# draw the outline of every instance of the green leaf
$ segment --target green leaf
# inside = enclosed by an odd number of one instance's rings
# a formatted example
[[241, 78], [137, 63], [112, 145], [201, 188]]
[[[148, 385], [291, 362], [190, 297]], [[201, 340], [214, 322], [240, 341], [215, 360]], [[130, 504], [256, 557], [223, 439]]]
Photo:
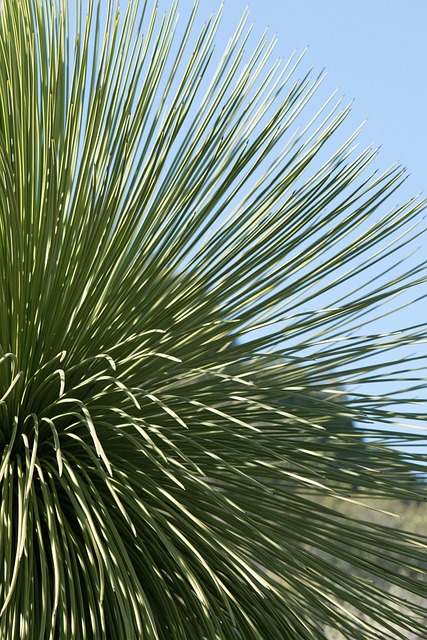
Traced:
[[[356, 150], [358, 130], [344, 142], [340, 133], [351, 108], [335, 96], [322, 98], [322, 77], [303, 70], [303, 55], [293, 55], [287, 62], [274, 57], [275, 40], [266, 33], [256, 42], [246, 11], [223, 51], [218, 53], [222, 8], [201, 23], [198, 2], [181, 18], [177, 1], [162, 15], [154, 2], [131, 2], [121, 11], [116, 2], [44, 0], [8, 0], [0, 8], [0, 638], [27, 640], [65, 638], [104, 640], [357, 639], [424, 637], [426, 615], [425, 454], [414, 452], [424, 436], [426, 389], [419, 347], [426, 342], [426, 322], [401, 327], [401, 310], [411, 302], [425, 299], [426, 262], [415, 249], [425, 229], [424, 200], [395, 205], [405, 174], [398, 166], [379, 173], [376, 149]], [[410, 503], [416, 526], [396, 525], [397, 517]], [[407, 431], [406, 424], [418, 426], [419, 436]], [[395, 330], [383, 320], [395, 315]]]

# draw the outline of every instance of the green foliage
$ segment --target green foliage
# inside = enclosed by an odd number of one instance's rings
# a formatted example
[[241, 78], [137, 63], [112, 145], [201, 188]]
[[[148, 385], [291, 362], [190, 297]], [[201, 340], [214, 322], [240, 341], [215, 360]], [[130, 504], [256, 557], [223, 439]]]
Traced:
[[[354, 135], [329, 155], [328, 144], [349, 112], [330, 98], [314, 117], [310, 110], [321, 79], [299, 74], [300, 61], [294, 57], [287, 63], [272, 59], [272, 44], [265, 35], [251, 50], [245, 16], [220, 59], [213, 51], [220, 15], [197, 27], [196, 6], [182, 29], [176, 27], [177, 3], [163, 16], [146, 2], [129, 3], [122, 16], [111, 1], [104, 28], [99, 5], [89, 0], [85, 17], [81, 1], [76, 1], [76, 37], [69, 35], [68, 3], [61, 0], [7, 0], [0, 12], [0, 639], [152, 640], [319, 639], [334, 631], [354, 640], [381, 638], [402, 638], [425, 629], [425, 536], [343, 514], [338, 505], [385, 499], [426, 500], [425, 484], [413, 482], [426, 458], [417, 454], [397, 455], [388, 444], [410, 445], [412, 439], [399, 424], [423, 416], [402, 408], [415, 389], [421, 398], [426, 385], [417, 379], [417, 358], [401, 351], [426, 339], [425, 323], [388, 334], [374, 330], [403, 293], [421, 297], [426, 265], [402, 260], [423, 229], [419, 222], [424, 203], [416, 200], [390, 210], [387, 203], [405, 176], [395, 167], [379, 176], [371, 167], [375, 150], [353, 151]], [[398, 392], [362, 391], [380, 382]], [[393, 585], [412, 597], [394, 596]]]
[[[401, 500], [367, 500], [365, 506], [348, 503], [332, 498], [324, 498], [321, 504], [348, 517], [382, 526], [412, 532], [420, 536], [424, 535], [427, 512], [427, 505], [423, 503], [417, 503]], [[374, 559], [370, 554], [358, 549], [360, 556], [368, 565], [363, 572], [364, 578], [377, 588], [385, 590], [390, 597], [394, 599], [397, 607], [409, 599], [421, 609], [424, 603], [424, 597], [420, 594], [416, 595], [407, 592], [402, 584], [396, 579], [392, 585], [385, 580], [373, 577], [370, 573], [369, 568]], [[421, 579], [427, 567], [425, 559], [417, 566], [411, 569], [385, 554], [380, 561], [384, 568], [402, 577], [410, 575], [415, 579]], [[329, 554], [323, 554], [324, 558], [337, 565], [340, 570], [353, 572], [353, 568], [348, 560], [338, 560], [336, 556]], [[419, 629], [408, 630], [406, 632], [407, 640], [423, 640], [425, 634]], [[326, 633], [328, 640], [342, 640], [345, 636], [330, 627]], [[377, 632], [381, 638], [384, 631], [383, 625], [379, 622], [377, 626]], [[353, 615], [358, 615], [357, 607], [353, 607]], [[424, 629], [427, 622], [424, 617]], [[344, 540], [341, 545], [345, 544]]]

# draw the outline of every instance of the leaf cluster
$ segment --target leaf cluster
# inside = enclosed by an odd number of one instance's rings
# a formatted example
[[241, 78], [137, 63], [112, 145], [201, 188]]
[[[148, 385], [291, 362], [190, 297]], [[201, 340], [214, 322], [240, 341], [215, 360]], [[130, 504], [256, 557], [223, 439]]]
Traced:
[[[373, 330], [402, 293], [423, 297], [426, 261], [406, 262], [401, 259], [424, 229], [420, 214], [425, 204], [416, 199], [390, 210], [388, 203], [405, 176], [398, 167], [379, 174], [372, 167], [376, 150], [354, 150], [355, 136], [328, 151], [349, 111], [332, 97], [311, 114], [322, 78], [300, 73], [300, 59], [276, 60], [267, 34], [252, 46], [246, 13], [218, 60], [215, 50], [221, 11], [198, 27], [197, 1], [182, 29], [177, 22], [178, 3], [173, 1], [164, 16], [148, 2], [129, 2], [123, 13], [109, 0], [104, 21], [100, 1], [75, 2], [74, 23], [63, 0], [10, 0], [0, 5], [0, 588], [0, 639], [148, 640], [321, 639], [333, 628], [352, 640], [376, 639], [379, 622], [385, 640], [425, 630], [424, 590], [426, 537], [347, 514], [322, 502], [325, 497], [352, 504], [376, 497], [425, 501], [425, 486], [412, 478], [424, 469], [422, 454], [398, 455], [388, 444], [410, 445], [415, 440], [398, 423], [422, 420], [422, 413], [402, 408], [414, 392], [425, 396], [425, 384], [417, 378], [417, 356], [401, 354], [426, 339], [425, 322], [390, 334]], [[397, 386], [398, 393], [372, 394], [359, 389], [380, 382]], [[417, 597], [405, 600], [383, 585], [393, 585]], [[386, 555], [405, 573], [381, 564]]]

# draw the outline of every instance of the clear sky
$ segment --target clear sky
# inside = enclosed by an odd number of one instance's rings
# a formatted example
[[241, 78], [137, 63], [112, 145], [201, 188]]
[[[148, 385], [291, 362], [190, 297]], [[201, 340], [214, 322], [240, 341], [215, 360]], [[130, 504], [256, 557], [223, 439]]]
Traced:
[[[353, 118], [355, 126], [368, 118], [362, 137], [364, 142], [383, 146], [380, 161], [383, 168], [396, 161], [407, 167], [411, 175], [407, 186], [408, 194], [427, 193], [426, 149], [427, 141], [427, 0], [357, 0], [357, 2], [333, 0], [252, 0], [248, 4], [256, 30], [260, 32], [266, 26], [280, 38], [275, 51], [286, 58], [295, 48], [302, 49], [309, 46], [306, 58], [307, 67], [314, 66], [320, 71], [324, 66], [329, 74], [326, 83], [332, 92], [337, 86], [349, 100], [354, 99]], [[225, 19], [231, 25], [246, 7], [246, 0], [225, 0]], [[201, 8], [216, 7], [217, 3], [210, 0], [201, 0]], [[184, 4], [190, 4], [192, 0], [184, 0]]]

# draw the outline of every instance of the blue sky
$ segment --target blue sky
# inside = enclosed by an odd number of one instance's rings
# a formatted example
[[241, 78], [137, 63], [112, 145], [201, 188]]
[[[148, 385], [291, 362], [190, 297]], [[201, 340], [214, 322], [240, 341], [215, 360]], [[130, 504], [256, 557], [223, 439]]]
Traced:
[[[252, 0], [249, 4], [251, 18], [255, 23], [255, 29], [260, 33], [266, 25], [279, 36], [276, 52], [286, 58], [295, 48], [302, 49], [309, 45], [306, 60], [307, 67], [314, 66], [320, 71], [324, 66], [328, 73], [326, 85], [332, 92], [337, 87], [349, 100], [354, 99], [353, 118], [355, 126], [368, 119], [361, 139], [368, 144], [383, 145], [380, 161], [384, 167], [396, 161], [407, 167], [411, 175], [406, 188], [409, 195], [427, 191], [426, 153], [427, 143], [427, 80], [426, 76], [427, 46], [426, 28], [427, 22], [427, 2], [420, 0], [405, 2], [398, 0], [359, 0], [355, 2], [340, 2], [336, 0], [301, 0], [295, 3], [288, 0]], [[237, 18], [247, 5], [243, 0], [225, 0], [225, 17], [223, 30]], [[216, 2], [201, 0], [201, 11], [208, 7], [216, 7]]]

